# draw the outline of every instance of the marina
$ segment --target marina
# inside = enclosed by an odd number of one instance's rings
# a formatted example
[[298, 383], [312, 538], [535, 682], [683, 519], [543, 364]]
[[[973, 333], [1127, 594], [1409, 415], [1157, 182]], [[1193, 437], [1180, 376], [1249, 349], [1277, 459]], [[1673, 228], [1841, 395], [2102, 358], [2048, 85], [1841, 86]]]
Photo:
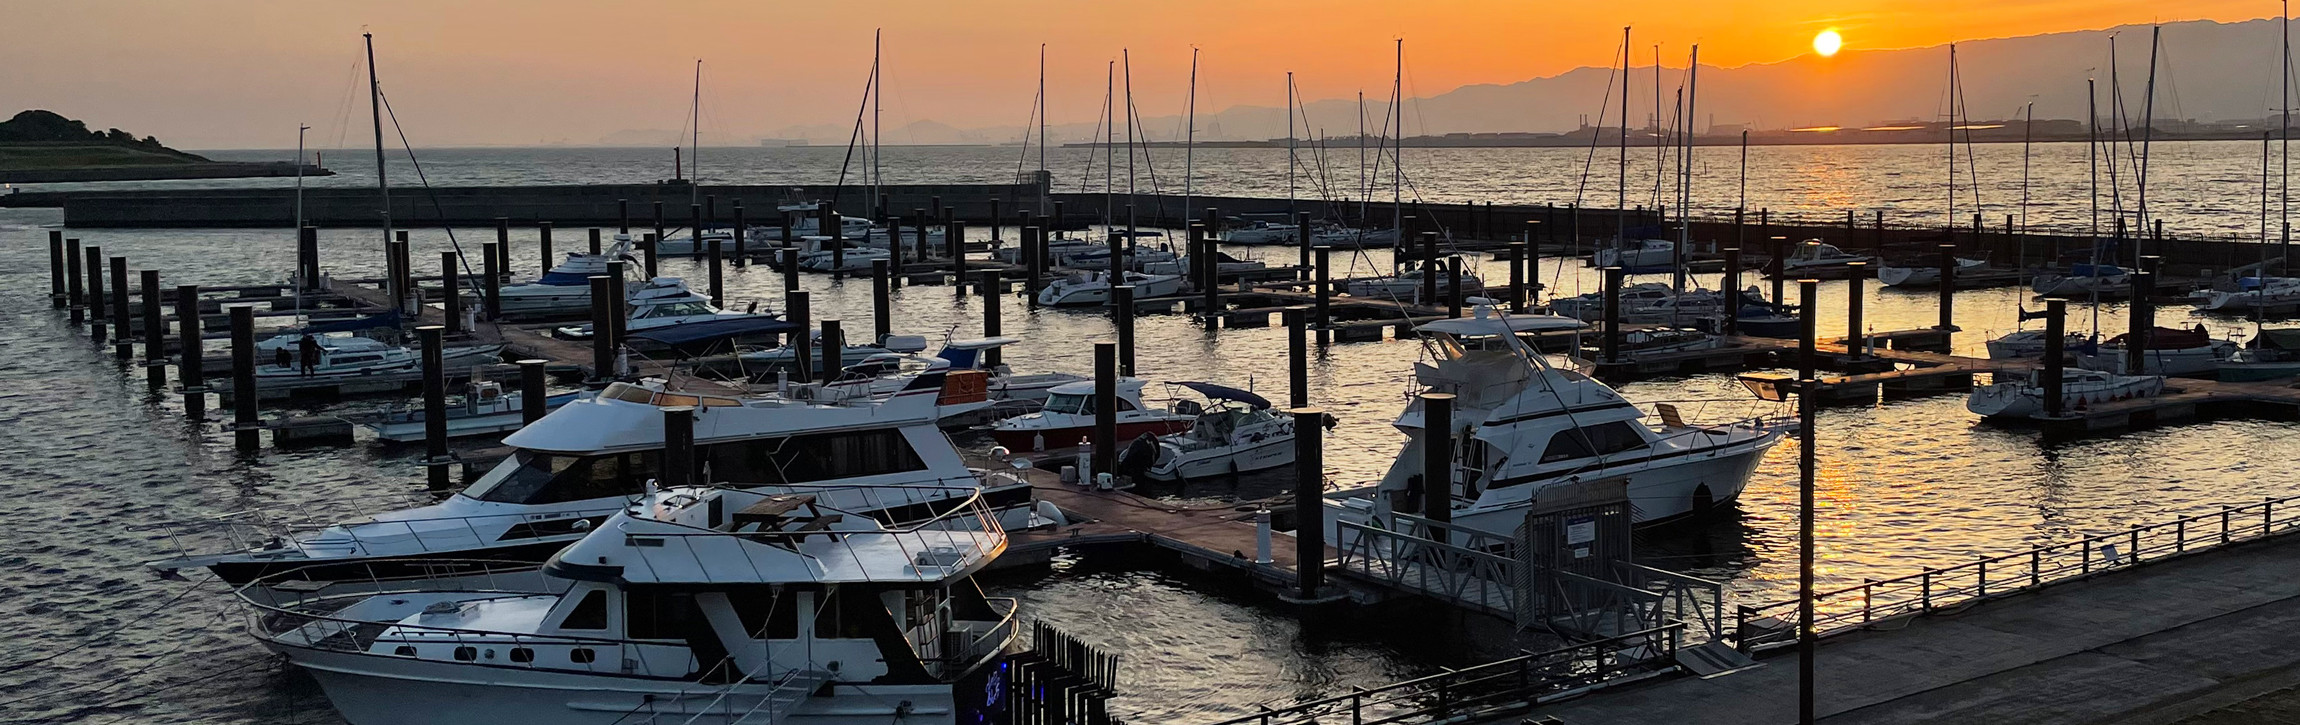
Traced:
[[[109, 145], [150, 158], [297, 169], [297, 176], [215, 180], [143, 168], [0, 189], [0, 469], [22, 493], [0, 507], [19, 544], [0, 552], [0, 590], [17, 643], [0, 664], [0, 708], [29, 724], [757, 723], [1630, 725], [1647, 723], [1994, 722], [2054, 725], [2284, 721], [2300, 711], [2290, 563], [2300, 525], [2300, 332], [2278, 219], [2277, 139], [2244, 121], [2165, 122], [2158, 95], [2218, 98], [2221, 89], [2160, 90], [2157, 31], [2138, 82], [2108, 41], [2111, 112], [2073, 123], [2054, 97], [1995, 119], [1965, 117], [1964, 91], [2006, 69], [1996, 45], [1860, 52], [1949, 83], [1942, 119], [1765, 131], [1732, 106], [1770, 91], [1691, 47], [1671, 72], [1651, 30], [1623, 30], [1593, 117], [1537, 145], [1486, 132], [1433, 135], [1411, 81], [1442, 69], [1398, 34], [1378, 45], [1389, 99], [1357, 99], [1356, 136], [1331, 125], [1347, 100], [1286, 70], [1283, 137], [1239, 142], [1253, 105], [1201, 116], [1199, 65], [1127, 48], [1108, 61], [1095, 125], [1061, 124], [1090, 64], [1040, 53], [1026, 125], [983, 130], [929, 122], [1025, 72], [986, 50], [963, 99], [918, 93], [912, 35], [822, 52], [773, 92], [796, 120], [832, 106], [831, 125], [729, 145], [728, 122], [760, 92], [748, 61], [678, 59], [679, 130], [616, 132], [674, 148], [424, 147], [410, 139], [469, 133], [435, 109], [439, 51], [402, 31], [365, 35], [324, 153], [299, 126], [294, 160], [186, 153], [41, 111], [0, 122], [0, 172], [59, 143]], [[1751, 132], [1902, 135], [1890, 145], [1747, 144]], [[2242, 58], [2184, 56], [2183, 65], [2247, 69], [2268, 46], [2247, 35]], [[1829, 64], [1845, 39], [1831, 26], [1795, 64]], [[1142, 118], [1144, 99], [1187, 91], [1177, 117]]]

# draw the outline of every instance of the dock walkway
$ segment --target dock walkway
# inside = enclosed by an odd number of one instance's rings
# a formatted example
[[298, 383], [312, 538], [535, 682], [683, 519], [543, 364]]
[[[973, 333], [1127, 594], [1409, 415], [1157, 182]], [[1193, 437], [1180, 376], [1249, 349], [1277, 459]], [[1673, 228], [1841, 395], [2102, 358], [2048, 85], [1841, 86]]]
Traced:
[[[1294, 537], [1283, 532], [1273, 533], [1272, 564], [1254, 564], [1258, 532], [1250, 502], [1193, 505], [1153, 500], [1124, 491], [1104, 491], [1061, 483], [1055, 471], [1036, 468], [1021, 472], [1031, 483], [1039, 500], [1050, 502], [1084, 522], [1050, 531], [1015, 532], [1010, 537], [1014, 554], [1046, 552], [1060, 547], [1123, 543], [1148, 543], [1177, 553], [1201, 568], [1220, 566], [1243, 570], [1270, 586], [1292, 586], [1297, 575]], [[996, 462], [976, 459], [969, 464], [988, 467]], [[1329, 545], [1327, 559], [1337, 558], [1338, 553]], [[1046, 465], [1061, 466], [1059, 458]], [[1289, 505], [1273, 503], [1273, 509]]]
[[[1871, 724], [1938, 722], [2049, 725], [2089, 723], [2166, 724], [2300, 684], [2300, 579], [2291, 576], [2300, 538], [2283, 537], [2182, 558], [1975, 606], [1960, 613], [1914, 619], [1889, 631], [1865, 631], [1824, 639], [1817, 661], [1818, 711], [1829, 722]], [[1606, 693], [1540, 710], [1568, 725], [1693, 722], [1709, 725], [1765, 725], [1797, 722], [1797, 664], [1793, 647], [1761, 659], [1761, 666], [1707, 679], [1682, 677]]]

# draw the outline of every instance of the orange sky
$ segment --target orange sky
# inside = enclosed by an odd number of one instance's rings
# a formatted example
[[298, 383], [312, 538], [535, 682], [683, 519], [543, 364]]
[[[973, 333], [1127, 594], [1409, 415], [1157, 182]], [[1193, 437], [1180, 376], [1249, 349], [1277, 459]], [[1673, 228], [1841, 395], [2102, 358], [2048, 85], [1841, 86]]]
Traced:
[[706, 58], [706, 130], [755, 136], [793, 125], [846, 123], [870, 61], [872, 28], [886, 29], [887, 125], [929, 119], [962, 127], [1021, 124], [1029, 109], [1038, 43], [1048, 44], [1053, 122], [1091, 123], [1100, 104], [1105, 62], [1132, 48], [1136, 102], [1146, 116], [1180, 112], [1191, 45], [1203, 49], [1199, 109], [1282, 104], [1283, 72], [1295, 70], [1306, 99], [1386, 94], [1392, 38], [1406, 38], [1409, 95], [1431, 95], [1472, 83], [1505, 83], [1609, 62], [1622, 25], [1635, 25], [1641, 60], [1657, 41], [1675, 66], [1689, 43], [1702, 43], [1703, 62], [1729, 66], [1795, 57], [1822, 27], [1840, 27], [1849, 49], [1927, 46], [1949, 41], [2188, 19], [2240, 20], [2274, 15], [2276, 3], [2248, 0], [1627, 0], [1612, 2], [1504, 0], [1338, 0], [1298, 4], [1260, 0], [1173, 0], [1130, 4], [1049, 0], [819, 2], [534, 0], [254, 1], [94, 0], [14, 3], [4, 12], [12, 32], [0, 51], [0, 105], [44, 108], [193, 148], [291, 146], [297, 121], [314, 126], [323, 148], [360, 128], [344, 118], [362, 26], [377, 33], [384, 81], [418, 145], [588, 143], [618, 129], [679, 128], [687, 103], [693, 58]]

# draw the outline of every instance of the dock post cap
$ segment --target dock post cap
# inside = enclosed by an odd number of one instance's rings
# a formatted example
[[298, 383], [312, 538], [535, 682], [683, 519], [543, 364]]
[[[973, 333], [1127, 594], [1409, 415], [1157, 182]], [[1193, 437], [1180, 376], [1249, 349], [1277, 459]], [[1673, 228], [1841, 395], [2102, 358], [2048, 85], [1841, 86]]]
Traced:
[[692, 405], [677, 405], [675, 406], [667, 406], [660, 408], [663, 413], [691, 413], [697, 410], [697, 407]]
[[523, 359], [515, 361], [515, 364], [524, 366], [529, 365], [548, 365], [549, 361], [545, 359], [531, 358], [529, 359]]
[[1433, 392], [1431, 393], [1424, 393], [1417, 395], [1417, 398], [1424, 400], [1445, 400], [1450, 401], [1459, 397], [1451, 393]]
[[445, 327], [444, 325], [436, 324], [432, 324], [428, 325], [422, 325], [415, 328], [418, 332], [433, 330], [439, 330], [444, 331]]
[[1313, 406], [1307, 406], [1303, 407], [1285, 409], [1287, 413], [1295, 415], [1309, 415], [1322, 414], [1326, 411], [1321, 407]]
[[1816, 278], [1800, 278], [1798, 281], [1800, 285], [1809, 284], [1817, 285], [1820, 280]]

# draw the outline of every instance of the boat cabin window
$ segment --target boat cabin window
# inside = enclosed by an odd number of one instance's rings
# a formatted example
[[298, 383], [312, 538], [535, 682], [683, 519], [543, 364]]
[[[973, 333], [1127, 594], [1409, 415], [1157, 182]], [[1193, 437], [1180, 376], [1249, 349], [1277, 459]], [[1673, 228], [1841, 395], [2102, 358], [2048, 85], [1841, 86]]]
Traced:
[[812, 482], [926, 470], [926, 465], [899, 429], [812, 434], [776, 439], [762, 439], [709, 445], [698, 458], [708, 462], [715, 480], [759, 484]]
[[466, 491], [466, 495], [484, 501], [518, 504], [545, 504], [630, 495], [637, 492], [645, 481], [656, 476], [660, 452], [652, 451], [586, 457], [519, 451], [513, 458]]
[[372, 362], [383, 359], [381, 355], [373, 354], [364, 354], [360, 355], [342, 355], [331, 357], [331, 362], [337, 364], [350, 364]]
[[588, 592], [576, 606], [572, 608], [559, 625], [560, 629], [579, 630], [605, 630], [608, 623], [606, 597], [607, 591], [595, 589]]
[[[1096, 413], [1093, 394], [1050, 394], [1043, 408], [1044, 412], [1053, 413], [1084, 415], [1092, 415]], [[1123, 398], [1116, 398], [1119, 413], [1136, 409], [1129, 401]]]
[[712, 310], [704, 303], [696, 301], [684, 301], [653, 306], [645, 311], [640, 315], [641, 319], [714, 314]]
[[663, 591], [641, 587], [624, 589], [625, 615], [625, 637], [633, 639], [678, 640], [683, 638], [694, 622], [703, 620], [703, 615], [696, 609], [692, 593]]
[[877, 592], [849, 587], [834, 587], [816, 596], [814, 634], [817, 639], [868, 639], [873, 637], [872, 625], [885, 626], [893, 615], [886, 607]]
[[798, 638], [798, 604], [796, 595], [789, 592], [778, 593], [769, 586], [745, 586], [732, 588], [726, 593], [748, 636], [754, 639], [793, 640]]
[[1629, 421], [1615, 421], [1597, 425], [1562, 431], [1554, 435], [1540, 459], [1541, 464], [1604, 455], [1642, 447], [1648, 444]]

